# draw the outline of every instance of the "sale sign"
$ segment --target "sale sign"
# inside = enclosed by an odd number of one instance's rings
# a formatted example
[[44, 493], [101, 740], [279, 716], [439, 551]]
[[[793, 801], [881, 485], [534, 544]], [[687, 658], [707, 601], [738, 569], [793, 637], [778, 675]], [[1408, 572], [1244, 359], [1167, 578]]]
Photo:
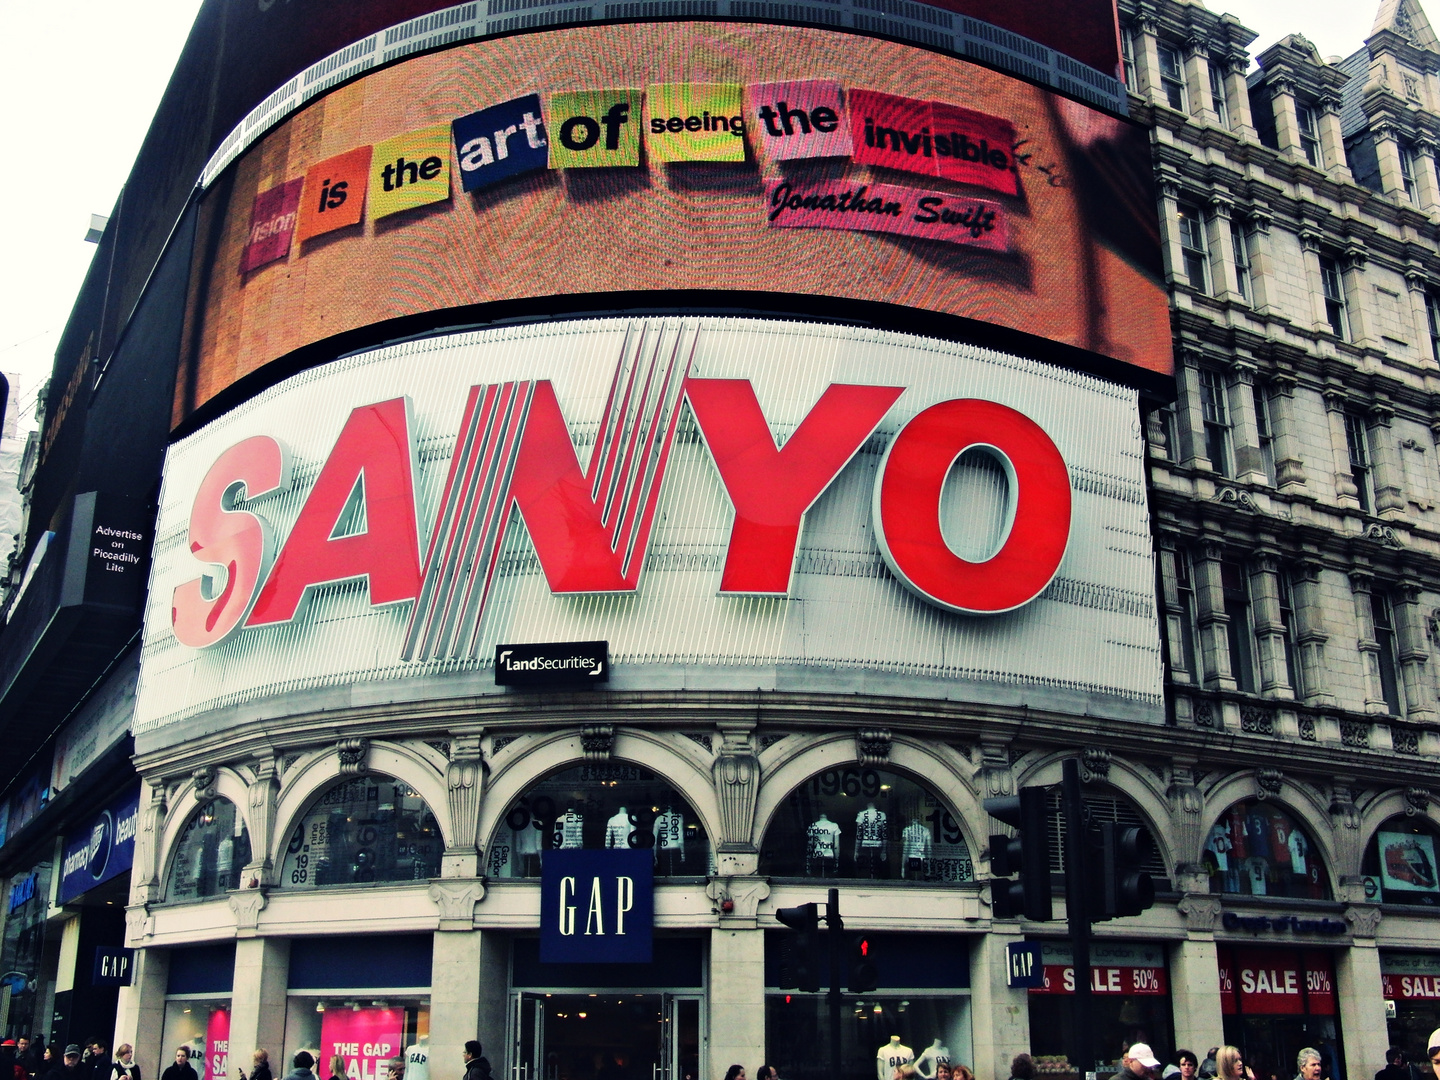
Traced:
[[[1163, 996], [1168, 993], [1168, 980], [1163, 949], [1159, 946], [1144, 944], [1096, 943], [1091, 952], [1090, 984], [1092, 993], [1116, 995]], [[1040, 985], [1030, 991], [1038, 994], [1071, 994], [1075, 992], [1076, 982], [1070, 946], [1060, 943], [1045, 943], [1042, 947], [1043, 979]]]
[[228, 1046], [230, 1030], [230, 1011], [225, 1007], [213, 1011], [210, 1015], [206, 1031], [206, 1043], [205, 1052], [200, 1063], [199, 1080], [223, 1080], [228, 1074]]
[[358, 1009], [330, 1009], [325, 1012], [321, 1027], [321, 1062], [328, 1062], [332, 1055], [338, 1055], [345, 1061], [345, 1074], [348, 1080], [383, 1080], [387, 1062], [403, 1050], [404, 1009], [371, 1007]]

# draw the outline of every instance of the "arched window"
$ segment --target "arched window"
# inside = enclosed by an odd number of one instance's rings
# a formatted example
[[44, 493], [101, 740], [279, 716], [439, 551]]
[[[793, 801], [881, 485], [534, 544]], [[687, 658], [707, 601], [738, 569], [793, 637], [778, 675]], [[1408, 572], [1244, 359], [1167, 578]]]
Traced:
[[1440, 905], [1440, 870], [1437, 866], [1436, 828], [1426, 819], [1396, 816], [1383, 823], [1368, 843], [1362, 863], [1362, 872], [1365, 877], [1367, 898], [1389, 904]]
[[760, 873], [779, 876], [872, 879], [920, 882], [973, 882], [974, 864], [959, 822], [941, 798], [906, 775], [875, 768], [848, 765], [818, 773], [792, 791], [770, 821], [761, 849]]
[[285, 855], [279, 884], [285, 888], [314, 888], [430, 879], [439, 875], [443, 843], [434, 815], [422, 798], [403, 782], [387, 776], [373, 774], [337, 782], [313, 802], [292, 831]]
[[703, 877], [713, 871], [713, 859], [707, 832], [683, 795], [665, 778], [644, 767], [624, 762], [585, 763], [559, 771], [535, 784], [512, 803], [491, 840], [486, 857], [486, 873], [493, 878], [538, 878], [545, 849], [600, 849], [620, 847], [654, 850], [654, 875]]
[[[1082, 792], [1082, 803], [1086, 819], [1090, 822], [1093, 836], [1099, 837], [1101, 823], [1111, 822], [1144, 829], [1150, 838], [1150, 855], [1141, 867], [1154, 878], [1157, 889], [1164, 889], [1169, 882], [1165, 855], [1147, 821], [1130, 799], [1119, 792], [1110, 792], [1087, 785]], [[1047, 792], [1051, 869], [1053, 874], [1066, 874], [1065, 857], [1065, 829], [1061, 788], [1057, 785]]]
[[1331, 899], [1328, 878], [1315, 843], [1289, 812], [1267, 802], [1248, 800], [1234, 804], [1213, 824], [1205, 842], [1204, 858], [1212, 892], [1244, 895], [1295, 898]]
[[183, 901], [207, 898], [239, 887], [242, 870], [251, 860], [251, 848], [243, 817], [229, 800], [217, 797], [199, 807], [188, 820], [175, 847], [166, 882], [166, 901]]

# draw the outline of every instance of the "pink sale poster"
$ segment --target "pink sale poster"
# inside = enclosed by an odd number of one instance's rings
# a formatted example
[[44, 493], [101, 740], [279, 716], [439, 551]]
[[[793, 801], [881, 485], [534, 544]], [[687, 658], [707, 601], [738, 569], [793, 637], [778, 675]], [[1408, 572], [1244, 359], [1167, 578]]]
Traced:
[[326, 1011], [322, 1023], [319, 1068], [328, 1070], [329, 1057], [338, 1053], [345, 1061], [345, 1075], [351, 1080], [384, 1080], [386, 1062], [403, 1051], [404, 1010], [399, 1008], [367, 1008], [357, 1009], [333, 1008]]
[[228, 1075], [228, 1045], [230, 1029], [230, 1010], [222, 1008], [214, 1010], [211, 1014], [207, 1025], [205, 1052], [197, 1070], [200, 1080], [222, 1080]]

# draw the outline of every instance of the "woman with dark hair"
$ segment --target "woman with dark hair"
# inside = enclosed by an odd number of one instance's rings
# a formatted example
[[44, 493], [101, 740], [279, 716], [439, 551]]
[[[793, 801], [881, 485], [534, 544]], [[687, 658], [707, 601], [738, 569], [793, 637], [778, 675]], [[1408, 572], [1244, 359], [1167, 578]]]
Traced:
[[766, 1064], [762, 1064], [757, 1071], [757, 1080], [779, 1080], [778, 1072], [773, 1066]]
[[732, 1064], [728, 1069], [725, 1075], [725, 1080], [746, 1080], [746, 1072], [743, 1066], [738, 1064]]
[[1022, 1052], [1013, 1058], [1010, 1070], [1010, 1080], [1034, 1080], [1036, 1073], [1035, 1063], [1031, 1055]]

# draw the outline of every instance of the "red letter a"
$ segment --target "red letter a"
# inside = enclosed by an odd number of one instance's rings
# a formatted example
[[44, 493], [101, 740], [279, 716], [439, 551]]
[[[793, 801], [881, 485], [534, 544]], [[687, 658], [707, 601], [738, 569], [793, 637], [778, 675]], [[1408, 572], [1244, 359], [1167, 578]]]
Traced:
[[719, 592], [785, 595], [788, 591], [803, 516], [853, 456], [901, 394], [904, 388], [837, 384], [829, 386], [782, 448], [778, 449], [749, 380], [690, 378], [686, 394], [736, 512]]
[[[413, 463], [407, 398], [398, 398], [354, 409], [348, 419], [280, 553], [245, 625], [255, 626], [292, 620], [308, 587], [367, 576], [372, 606], [414, 599], [418, 592], [420, 575], [413, 481]], [[365, 531], [335, 538], [336, 527], [357, 484], [362, 484]]]

